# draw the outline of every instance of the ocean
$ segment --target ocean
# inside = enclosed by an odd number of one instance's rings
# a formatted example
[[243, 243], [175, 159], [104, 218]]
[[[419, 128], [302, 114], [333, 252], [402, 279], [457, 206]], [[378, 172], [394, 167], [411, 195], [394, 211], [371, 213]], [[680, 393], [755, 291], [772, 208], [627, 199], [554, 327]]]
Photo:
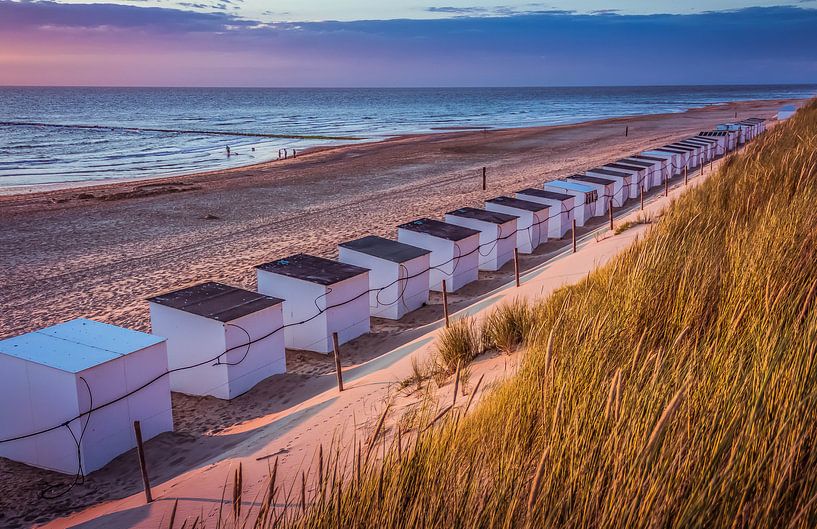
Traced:
[[574, 123], [610, 117], [683, 111], [689, 108], [739, 100], [814, 97], [817, 85], [741, 86], [514, 88], [335, 89], [138, 88], [0, 88], [0, 187], [22, 186], [176, 175], [257, 163], [283, 156], [282, 149], [301, 150], [316, 146], [377, 140], [400, 134], [448, 131], [472, 128], [499, 128]]

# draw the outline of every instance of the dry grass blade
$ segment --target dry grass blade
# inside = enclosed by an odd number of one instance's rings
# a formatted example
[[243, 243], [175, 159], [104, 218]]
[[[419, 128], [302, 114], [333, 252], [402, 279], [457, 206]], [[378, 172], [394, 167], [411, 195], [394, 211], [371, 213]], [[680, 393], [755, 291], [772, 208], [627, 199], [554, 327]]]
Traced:
[[550, 452], [550, 447], [546, 447], [542, 452], [534, 475], [534, 479], [531, 485], [527, 505], [528, 512], [532, 511], [538, 497], [542, 480], [545, 472], [547, 459]]
[[175, 524], [175, 520], [178, 506], [178, 499], [175, 499], [172, 508], [169, 519], [168, 529], [174, 529]]
[[232, 506], [234, 519], [238, 520], [240, 516], [242, 499], [243, 483], [243, 468], [242, 463], [239, 463], [238, 469], [236, 469], [234, 477], [233, 495]]
[[480, 387], [485, 375], [483, 373], [478, 380], [477, 383], [471, 393], [464, 409], [463, 415], [467, 414], [468, 411]]
[[368, 464], [369, 459], [374, 446], [383, 428], [384, 423], [391, 406], [390, 402], [385, 408], [379, 419], [376, 427], [368, 443], [365, 458], [365, 464]]
[[655, 425], [644, 447], [643, 454], [645, 455], [649, 454], [656, 448], [669, 424], [679, 407], [686, 387], [681, 387], [676, 393], [664, 409], [661, 415]]
[[429, 423], [422, 431], [424, 432], [428, 430], [435, 424], [452, 409], [452, 405], [447, 406], [434, 417]]

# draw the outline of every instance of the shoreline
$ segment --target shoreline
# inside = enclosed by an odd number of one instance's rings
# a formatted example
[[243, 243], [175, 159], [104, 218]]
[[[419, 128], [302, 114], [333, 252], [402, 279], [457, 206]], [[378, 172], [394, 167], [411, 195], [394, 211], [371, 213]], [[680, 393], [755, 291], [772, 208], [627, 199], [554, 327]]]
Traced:
[[[537, 132], [555, 129], [585, 126], [593, 124], [623, 123], [640, 118], [679, 116], [697, 111], [753, 103], [782, 104], [804, 100], [780, 99], [763, 100], [759, 99], [740, 101], [714, 103], [701, 106], [690, 107], [685, 110], [676, 112], [653, 113], [617, 116], [568, 123], [515, 127], [494, 128], [487, 126], [463, 126], [442, 127], [431, 132], [413, 132], [398, 134], [377, 139], [359, 138], [348, 138], [357, 142], [343, 141], [334, 144], [306, 147], [295, 158], [305, 157], [327, 151], [356, 147], [374, 146], [393, 141], [415, 140], [420, 142], [440, 137], [467, 134], [507, 133], [528, 131]], [[175, 180], [183, 180], [203, 178], [213, 175], [228, 175], [232, 172], [266, 168], [271, 165], [289, 161], [294, 158], [272, 159], [238, 166], [170, 175], [141, 176], [38, 184], [27, 184], [4, 187], [0, 187], [0, 200], [9, 197], [22, 196], [94, 188], [112, 188], [116, 186], [157, 185], [170, 185]]]

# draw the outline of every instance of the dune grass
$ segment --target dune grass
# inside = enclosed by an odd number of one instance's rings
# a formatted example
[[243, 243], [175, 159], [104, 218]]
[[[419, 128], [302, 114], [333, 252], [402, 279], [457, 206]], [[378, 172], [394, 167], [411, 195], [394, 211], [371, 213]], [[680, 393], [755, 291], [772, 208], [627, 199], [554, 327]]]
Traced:
[[378, 460], [356, 458], [344, 474], [342, 465], [327, 463], [317, 492], [305, 514], [291, 510], [274, 522], [292, 528], [404, 527], [813, 527], [817, 521], [817, 315], [817, 104], [812, 104], [724, 163], [718, 173], [674, 203], [646, 238], [577, 285], [561, 289], [544, 302], [515, 313], [521, 324], [494, 321], [470, 333], [493, 336], [495, 346], [527, 348], [520, 371], [468, 410], [453, 410], [424, 433], [384, 432], [380, 440], [391, 447]]

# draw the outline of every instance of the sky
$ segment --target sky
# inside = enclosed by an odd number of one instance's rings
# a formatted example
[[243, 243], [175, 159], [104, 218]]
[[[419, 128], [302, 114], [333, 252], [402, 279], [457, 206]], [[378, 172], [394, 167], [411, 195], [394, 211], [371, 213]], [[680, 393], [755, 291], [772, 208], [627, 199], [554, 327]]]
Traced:
[[554, 1], [543, 3], [472, 0], [442, 0], [438, 3], [415, 0], [190, 0], [54, 1], [0, 0], [0, 85], [193, 86], [561, 86], [768, 83], [817, 83], [817, 0], [769, 1], [712, 0], [603, 2], [592, 0]]

